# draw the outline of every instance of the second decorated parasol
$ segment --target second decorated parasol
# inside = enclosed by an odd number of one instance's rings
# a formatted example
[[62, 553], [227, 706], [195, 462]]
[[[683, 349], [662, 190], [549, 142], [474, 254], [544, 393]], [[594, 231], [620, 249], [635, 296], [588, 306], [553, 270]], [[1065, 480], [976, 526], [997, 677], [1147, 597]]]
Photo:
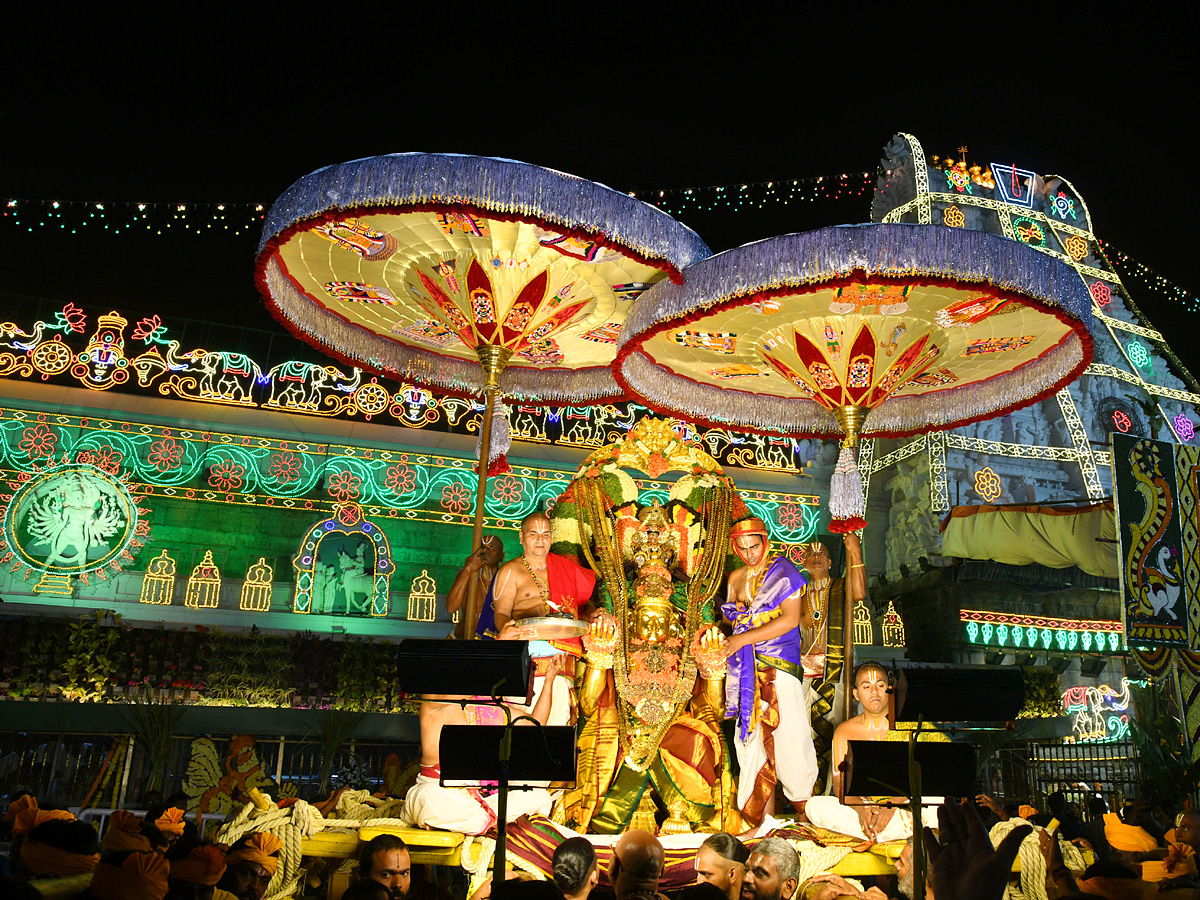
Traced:
[[865, 525], [865, 500], [852, 450], [860, 436], [895, 437], [954, 427], [1024, 407], [1050, 395], [1078, 377], [1091, 360], [1091, 296], [1072, 268], [1021, 243], [986, 233], [934, 226], [897, 224], [837, 227], [767, 239], [707, 258], [686, 270], [683, 284], [662, 284], [649, 291], [627, 318], [614, 368], [616, 380], [653, 410], [695, 422], [792, 437], [842, 437], [843, 447], [830, 493], [831, 531], [856, 531]]
[[271, 206], [259, 248], [256, 280], [271, 312], [298, 337], [357, 367], [452, 394], [485, 396], [473, 546], [480, 547], [495, 395], [500, 392], [528, 402], [549, 405], [609, 401], [623, 396], [609, 370], [620, 326], [638, 294], [710, 253], [698, 236], [660, 210], [599, 184], [517, 161], [463, 155], [407, 153], [358, 160], [318, 170], [295, 183]]

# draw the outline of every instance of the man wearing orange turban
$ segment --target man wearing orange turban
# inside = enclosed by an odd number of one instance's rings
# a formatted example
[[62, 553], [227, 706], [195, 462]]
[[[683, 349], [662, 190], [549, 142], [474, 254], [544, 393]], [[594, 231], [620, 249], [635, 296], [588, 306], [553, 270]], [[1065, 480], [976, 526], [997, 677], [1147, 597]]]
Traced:
[[127, 853], [119, 863], [115, 860], [121, 854], [115, 854], [113, 860], [101, 862], [96, 866], [90, 888], [91, 894], [98, 900], [162, 900], [168, 892], [169, 863], [156, 851]]
[[12, 832], [14, 836], [25, 835], [44, 822], [60, 819], [67, 820], [74, 820], [75, 816], [67, 810], [40, 810], [37, 799], [32, 795], [26, 795], [11, 803], [5, 818], [12, 821]]
[[237, 842], [226, 855], [226, 871], [217, 884], [217, 888], [230, 893], [238, 900], [261, 900], [279, 865], [278, 854], [283, 845], [280, 839], [271, 834], [263, 832], [251, 835]]
[[117, 810], [109, 819], [103, 837], [102, 846], [105, 851], [147, 852], [154, 849], [149, 839], [143, 835], [141, 821], [132, 813], [126, 810]]
[[77, 822], [73, 814], [65, 810], [41, 810], [34, 795], [26, 795], [11, 803], [6, 818], [11, 815], [13, 840], [12, 855], [19, 855], [22, 862], [33, 874], [67, 876], [92, 871], [98, 859], [95, 833], [89, 826]]
[[215, 886], [221, 879], [227, 868], [225, 851], [219, 846], [214, 844], [204, 844], [194, 848], [186, 858], [170, 860], [170, 877], [173, 882], [185, 882], [197, 885]]
[[93, 871], [100, 857], [95, 832], [90, 825], [76, 821], [73, 816], [68, 819], [54, 818], [40, 824], [23, 837], [19, 853], [21, 861], [34, 875], [48, 877], [55, 876], [64, 877]]
[[185, 826], [183, 809], [173, 806], [166, 809], [163, 814], [154, 820], [154, 826], [163, 837], [168, 848], [183, 835]]

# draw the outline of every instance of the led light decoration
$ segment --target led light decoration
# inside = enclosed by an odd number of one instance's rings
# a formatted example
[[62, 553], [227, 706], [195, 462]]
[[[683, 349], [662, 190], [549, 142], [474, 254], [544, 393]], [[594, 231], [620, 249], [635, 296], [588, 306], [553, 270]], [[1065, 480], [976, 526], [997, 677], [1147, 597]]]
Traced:
[[[1125, 309], [1143, 318], [1120, 281], [1123, 274], [1137, 277], [1146, 288], [1165, 293], [1168, 298], [1193, 312], [1200, 311], [1200, 298], [1173, 286], [1165, 279], [1094, 237], [1086, 204], [1063, 177], [1046, 176], [1052, 182], [1042, 204], [1037, 202], [1040, 183], [1033, 172], [995, 163], [992, 167], [994, 184], [968, 195], [949, 188], [939, 191], [929, 180], [930, 166], [919, 141], [910, 134], [899, 133], [887, 152], [901, 165], [912, 167], [902, 177], [912, 180], [894, 206], [879, 208], [873, 218], [886, 224], [910, 221], [931, 225], [933, 206], [973, 207], [996, 216], [1005, 236], [1018, 241], [1054, 233], [1062, 244], [1042, 240], [1037, 249], [1070, 265], [1088, 288], [1097, 323], [1122, 350], [1129, 333], [1152, 341], [1173, 369], [1187, 377], [1186, 369], [1157, 331], [1099, 313], [1117, 297]], [[941, 441], [928, 440], [924, 448], [929, 460], [932, 510], [941, 513], [949, 510], [945, 457], [948, 448], [976, 450], [1005, 457], [1027, 459], [1056, 459], [1078, 463], [1089, 498], [1099, 499], [1107, 494], [1097, 471], [1097, 462], [1109, 464], [1108, 454], [1093, 450], [1068, 389], [1058, 391], [1058, 400], [1071, 433], [1073, 448], [984, 441], [951, 432]], [[1157, 401], [1164, 418], [1176, 413], [1161, 406], [1164, 399], [1200, 405], [1200, 393], [1147, 382], [1153, 369], [1132, 365], [1131, 370], [1093, 361], [1084, 372], [1134, 385]], [[881, 179], [875, 201], [888, 203], [888, 179]], [[1117, 416], [1117, 426], [1130, 427], [1123, 417]], [[1085, 242], [1090, 252], [1081, 256]]]
[[1089, 286], [1089, 291], [1098, 306], [1104, 307], [1110, 304], [1112, 300], [1112, 294], [1111, 289], [1108, 284], [1102, 281], [1094, 281]]
[[193, 570], [187, 582], [185, 590], [185, 606], [195, 608], [213, 608], [218, 606], [221, 583], [221, 575], [213, 560], [211, 550], [206, 550], [203, 559]]
[[[184, 350], [158, 315], [144, 317], [129, 331], [126, 320], [115, 313], [100, 317], [104, 324], [85, 345], [81, 337], [87, 330], [87, 315], [72, 304], [67, 304], [49, 321], [35, 322], [28, 331], [10, 322], [0, 334], [0, 376], [41, 380], [105, 390], [174, 397], [194, 402], [251, 407], [294, 414], [383, 422], [473, 435], [479, 434], [483, 404], [453, 397], [435, 397], [429, 390], [402, 382], [394, 392], [360, 370], [293, 360], [265, 368], [246, 354], [201, 349]], [[636, 404], [623, 403], [548, 409], [519, 403], [509, 428], [514, 438], [569, 446], [598, 447], [609, 435], [630, 430], [647, 412]], [[760, 469], [801, 470], [794, 443], [713, 428], [698, 435], [723, 463]], [[211, 460], [208, 486], [229, 493], [240, 492], [238, 485], [250, 477], [242, 460]], [[279, 481], [296, 480], [300, 473], [282, 456], [277, 465]], [[156, 458], [168, 469], [178, 445], [169, 441]], [[353, 499], [353, 479], [338, 478], [346, 497], [334, 499]], [[88, 364], [71, 365], [86, 353]]]
[[985, 467], [974, 472], [974, 489], [985, 502], [992, 502], [1003, 494], [1003, 484], [997, 473], [990, 467]]
[[[318, 491], [334, 473], [349, 472], [359, 481], [344, 480], [356, 489], [365, 515], [449, 524], [468, 523], [475, 475], [469, 459], [431, 454], [332, 444], [296, 443], [261, 434], [236, 434], [175, 428], [141, 422], [71, 416], [0, 407], [0, 472], [13, 481], [42, 472], [51, 456], [69, 455], [89, 462], [126, 484], [133, 497], [152, 496], [191, 501], [311, 511], [315, 515], [334, 516], [339, 501]], [[568, 487], [570, 472], [543, 468], [517, 467], [485, 497], [488, 527], [514, 530], [526, 514], [543, 508]], [[772, 539], [786, 545], [806, 543], [817, 533], [821, 499], [813, 494], [755, 491], [744, 496], [750, 512], [768, 524]], [[794, 450], [792, 441], [720, 433], [704, 443], [735, 464], [755, 468], [772, 468]], [[241, 487], [232, 491], [216, 490], [207, 480], [214, 464], [227, 459], [241, 467]], [[669, 486], [652, 480], [648, 484], [666, 496]], [[642, 417], [631, 412], [622, 421], [631, 425]]]
[[119, 201], [102, 203], [75, 201], [20, 200], [9, 199], [0, 213], [0, 223], [13, 226], [26, 233], [48, 230], [56, 234], [100, 233], [118, 235], [132, 233], [156, 235], [186, 232], [209, 236], [237, 236], [258, 231], [265, 213], [263, 204], [247, 203], [212, 203], [186, 204]]
[[853, 637], [855, 645], [864, 645], [869, 646], [874, 644], [874, 629], [870, 610], [861, 598], [855, 602], [853, 610]]
[[906, 645], [904, 624], [899, 612], [895, 609], [894, 601], [890, 601], [881, 622], [883, 646], [893, 648], [901, 648]]
[[1090, 252], [1090, 248], [1087, 240], [1081, 236], [1072, 234], [1063, 239], [1063, 246], [1069, 256], [1076, 261], [1080, 261], [1086, 258]]
[[1177, 434], [1182, 441], [1191, 441], [1195, 433], [1194, 423], [1184, 414], [1181, 413], [1174, 416], [1172, 420]]
[[1051, 198], [1049, 198], [1049, 212], [1061, 219], [1065, 220], [1069, 217], [1074, 220], [1078, 218], [1075, 211], [1074, 200], [1066, 195], [1065, 192], [1060, 190]]
[[131, 551], [141, 547], [149, 529], [146, 511], [132, 493], [128, 475], [119, 475], [87, 460], [92, 457], [80, 454], [73, 463], [71, 450], [62, 446], [59, 433], [43, 421], [22, 428], [14, 448], [25, 460], [25, 466], [6, 482], [11, 492], [0, 494], [3, 504], [3, 530], [0, 534], [0, 565], [8, 564], [26, 580], [36, 572], [41, 576], [33, 591], [70, 596], [73, 577], [87, 585], [92, 574], [104, 580], [134, 560]]
[[1003, 202], [1017, 206], [1032, 209], [1036, 176], [1034, 172], [1018, 168], [1014, 165], [990, 163], [996, 191]]
[[168, 605], [172, 603], [176, 578], [176, 561], [168, 555], [168, 551], [164, 549], [160, 554], [149, 562], [140, 591], [139, 602], [160, 605]]
[[1129, 679], [1122, 678], [1119, 690], [1105, 684], [1094, 686], [1077, 686], [1069, 688], [1062, 694], [1062, 708], [1071, 721], [1073, 734], [1068, 740], [1078, 743], [1109, 743], [1128, 740], [1130, 732], [1130, 712], [1131, 700]]
[[1132, 425], [1132, 419], [1124, 410], [1116, 409], [1111, 416], [1114, 427], [1122, 433], [1128, 433]]
[[965, 162], [958, 162], [948, 168], [944, 172], [948, 186], [961, 193], [972, 194], [972, 190], [971, 179], [966, 167]]
[[943, 224], [949, 227], [962, 228], [966, 225], [965, 215], [960, 207], [953, 205], [949, 205], [943, 211]]
[[265, 612], [270, 610], [273, 581], [273, 568], [265, 562], [265, 558], [260, 557], [257, 563], [250, 567], [242, 587], [239, 604], [239, 608], [243, 610]]
[[1127, 343], [1126, 348], [1127, 354], [1130, 361], [1139, 368], [1146, 368], [1150, 365], [1151, 359], [1148, 349], [1138, 341], [1134, 340]]
[[1003, 648], [1049, 650], [1052, 645], [1065, 652], [1075, 652], [1077, 647], [1082, 652], [1117, 652], [1123, 643], [1121, 622], [1102, 620], [1074, 620], [974, 610], [961, 610], [960, 615], [968, 642]]
[[292, 610], [301, 614], [333, 612], [341, 593], [346, 614], [367, 613], [375, 617], [387, 616], [390, 578], [394, 568], [388, 539], [380, 528], [364, 516], [363, 508], [352, 501], [337, 504], [333, 516], [313, 525], [305, 535], [292, 564], [296, 572]]
[[1043, 247], [1046, 242], [1046, 235], [1040, 225], [1028, 217], [1021, 217], [1013, 220], [1013, 227], [1019, 240], [1034, 247]]
[[433, 622], [436, 617], [436, 598], [437, 588], [435, 580], [423, 569], [420, 574], [413, 580], [408, 601], [407, 617], [408, 621], [416, 621]]

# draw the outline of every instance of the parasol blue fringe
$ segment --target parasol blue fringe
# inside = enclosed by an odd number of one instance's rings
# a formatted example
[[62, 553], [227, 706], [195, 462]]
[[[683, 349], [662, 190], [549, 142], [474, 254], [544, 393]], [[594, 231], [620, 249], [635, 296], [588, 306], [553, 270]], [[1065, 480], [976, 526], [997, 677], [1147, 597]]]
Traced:
[[940, 277], [994, 285], [1064, 309], [1086, 325], [1091, 325], [1091, 296], [1076, 272], [1067, 264], [1016, 241], [979, 231], [915, 224], [881, 224], [833, 227], [765, 239], [708, 257], [688, 267], [682, 285], [661, 281], [643, 295], [630, 312], [618, 341], [622, 345], [651, 326], [713, 305], [731, 297], [751, 295], [772, 288], [816, 284], [860, 271], [875, 275]]
[[297, 181], [281, 195], [268, 212], [257, 253], [261, 254], [269, 241], [296, 223], [333, 210], [388, 204], [461, 203], [508, 214], [536, 218], [568, 228], [602, 235], [649, 258], [666, 260], [680, 270], [712, 253], [696, 233], [659, 209], [606, 186], [560, 172], [512, 160], [456, 154], [400, 153], [351, 161], [317, 170]]
[[[985, 233], [925, 225], [891, 224], [836, 227], [766, 239], [703, 260], [686, 269], [682, 285], [661, 281], [643, 295], [630, 311], [617, 343], [622, 346], [657, 325], [678, 320], [726, 300], [776, 288], [817, 284], [861, 271], [868, 274], [952, 279], [989, 284], [1061, 309], [1088, 326], [1092, 317], [1091, 296], [1074, 269], [1019, 242]], [[621, 361], [621, 374], [632, 390], [658, 409], [766, 433], [836, 435], [842, 432], [833, 414], [812, 400], [773, 397], [697, 383], [656, 364], [639, 351]], [[1085, 347], [1077, 335], [1071, 335], [1054, 352], [968, 390], [941, 391], [932, 396], [892, 397], [869, 414], [862, 434], [911, 434], [970, 421], [1034, 399], [1062, 383], [1084, 361]]]

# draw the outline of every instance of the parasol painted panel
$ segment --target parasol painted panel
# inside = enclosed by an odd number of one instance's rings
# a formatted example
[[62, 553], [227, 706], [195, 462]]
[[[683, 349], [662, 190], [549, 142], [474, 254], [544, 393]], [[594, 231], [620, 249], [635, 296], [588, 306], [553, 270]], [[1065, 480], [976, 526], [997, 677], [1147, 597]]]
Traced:
[[[366, 215], [297, 231], [281, 243], [276, 257], [294, 286], [313, 302], [350, 324], [415, 349], [476, 362], [475, 347], [495, 343], [515, 350], [510, 366], [584, 368], [609, 364], [617, 331], [635, 298], [667, 273], [616, 250], [537, 225], [458, 213], [412, 212]], [[397, 249], [372, 255], [343, 236], [364, 233]]]
[[722, 253], [690, 266], [681, 285], [659, 283], [630, 311], [613, 373], [626, 391], [660, 413], [762, 433], [819, 436], [842, 432], [831, 410], [851, 405], [871, 410], [862, 433], [871, 436], [899, 436], [964, 424], [1032, 404], [1077, 377], [1091, 360], [1090, 297], [1073, 269], [1016, 241], [954, 228], [902, 225], [837, 227], [772, 238]]
[[888, 397], [918, 396], [982, 384], [1000, 371], [1014, 371], [1062, 344], [1074, 330], [1047, 311], [985, 290], [939, 286], [852, 281], [847, 284], [757, 299], [691, 317], [686, 328], [664, 327], [643, 343], [641, 350], [656, 365], [668, 366], [699, 383], [761, 395], [807, 399], [829, 406], [850, 402], [876, 406]]

